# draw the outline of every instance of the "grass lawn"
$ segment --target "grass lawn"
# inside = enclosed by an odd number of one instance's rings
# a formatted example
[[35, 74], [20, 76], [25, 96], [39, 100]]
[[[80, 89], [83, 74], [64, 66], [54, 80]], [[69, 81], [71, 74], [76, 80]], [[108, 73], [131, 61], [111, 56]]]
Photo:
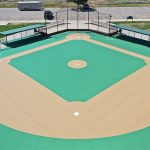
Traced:
[[[89, 0], [90, 3], [95, 7], [143, 7], [150, 6], [150, 1], [146, 1], [146, 0], [142, 2], [137, 2], [136, 0], [131, 2], [128, 0], [129, 1], [123, 0], [116, 0], [118, 1], [114, 0]], [[46, 8], [55, 8], [66, 7], [66, 4], [60, 1], [61, 2], [56, 1], [56, 2], [43, 1], [43, 7]], [[17, 8], [17, 0], [14, 2], [9, 2], [5, 1], [4, 3], [4, 1], [0, 3], [0, 8]], [[73, 0], [68, 0], [69, 4], [69, 7], [71, 7], [75, 6], [75, 3], [73, 3]]]
[[[6, 25], [2, 26], [4, 25], [0, 26], [0, 32], [1, 32], [14, 29], [27, 26], [29, 25], [36, 24], [34, 23], [18, 23], [14, 24], [10, 24]], [[0, 34], [0, 39], [2, 37]]]
[[119, 24], [128, 26], [137, 28], [146, 30], [150, 30], [150, 22], [114, 22], [115, 24]]
[[126, 3], [120, 4], [122, 3], [118, 4], [115, 4], [111, 3], [109, 4], [96, 4], [96, 7], [146, 7], [150, 6], [150, 3], [140, 4], [142, 3]]
[[20, 23], [16, 24], [9, 24], [5, 26], [0, 26], [0, 32], [8, 30], [10, 30], [18, 28], [23, 27], [34, 24], [32, 23]]

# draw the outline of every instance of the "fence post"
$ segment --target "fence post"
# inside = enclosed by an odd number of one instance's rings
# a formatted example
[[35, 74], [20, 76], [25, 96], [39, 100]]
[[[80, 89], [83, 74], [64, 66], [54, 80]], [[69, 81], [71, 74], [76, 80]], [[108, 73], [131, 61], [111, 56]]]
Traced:
[[48, 32], [47, 29], [48, 31], [47, 26], [47, 22], [46, 21], [47, 19], [45, 17], [45, 22], [46, 34], [48, 34]]
[[67, 31], [68, 29], [68, 2], [67, 4]]
[[59, 12], [56, 12], [56, 16], [57, 28], [57, 33], [58, 31], [58, 22], [57, 13]]
[[78, 6], [77, 13], [77, 31], [79, 28], [79, 8]]
[[89, 13], [90, 13], [88, 8], [88, 31], [89, 29], [89, 22], [90, 24], [89, 19]]
[[100, 20], [99, 16], [100, 16], [98, 11], [98, 33], [99, 31], [99, 25], [100, 27], [99, 22]]
[[0, 39], [0, 52], [2, 48], [1, 42], [2, 44], [1, 39], [0, 37]]
[[110, 37], [110, 31], [111, 27], [110, 23], [111, 25], [111, 18], [112, 16], [110, 14], [109, 21], [109, 33], [108, 33]]

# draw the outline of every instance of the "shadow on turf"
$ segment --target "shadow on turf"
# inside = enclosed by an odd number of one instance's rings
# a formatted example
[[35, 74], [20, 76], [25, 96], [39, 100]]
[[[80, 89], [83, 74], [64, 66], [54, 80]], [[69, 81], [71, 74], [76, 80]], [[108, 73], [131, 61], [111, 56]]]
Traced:
[[8, 43], [7, 42], [7, 46], [11, 48], [15, 48], [29, 44], [37, 42], [43, 40], [50, 38], [50, 36], [49, 36], [37, 35], [39, 36], [34, 36], [19, 40]]
[[[50, 36], [38, 35], [36, 36], [34, 36], [19, 40], [8, 43], [7, 42], [7, 46], [11, 48], [15, 48], [29, 44], [37, 42], [43, 40], [50, 38], [51, 38]], [[123, 40], [134, 43], [149, 47], [150, 47], [150, 42], [139, 39], [134, 38], [123, 35], [118, 35], [116, 36], [115, 37], [115, 38]]]
[[134, 43], [145, 46], [150, 47], [150, 42], [139, 39], [133, 38], [134, 37], [130, 37], [123, 35], [119, 35], [115, 37], [115, 38], [123, 40]]

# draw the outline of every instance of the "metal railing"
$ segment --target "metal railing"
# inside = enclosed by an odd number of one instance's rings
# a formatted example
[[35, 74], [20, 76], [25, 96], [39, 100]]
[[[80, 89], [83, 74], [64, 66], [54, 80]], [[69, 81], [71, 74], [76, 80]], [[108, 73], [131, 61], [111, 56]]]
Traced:
[[113, 33], [111, 32], [115, 32], [113, 28], [112, 30], [110, 23], [111, 23], [111, 15], [109, 14], [103, 13], [96, 11], [89, 11], [83, 12], [78, 9], [73, 11], [72, 9], [67, 6], [66, 8], [61, 8], [56, 12], [54, 14], [54, 20], [52, 21], [45, 21], [47, 22], [46, 26], [49, 34], [51, 33], [58, 32], [65, 30], [90, 30], [103, 33], [109, 35]]

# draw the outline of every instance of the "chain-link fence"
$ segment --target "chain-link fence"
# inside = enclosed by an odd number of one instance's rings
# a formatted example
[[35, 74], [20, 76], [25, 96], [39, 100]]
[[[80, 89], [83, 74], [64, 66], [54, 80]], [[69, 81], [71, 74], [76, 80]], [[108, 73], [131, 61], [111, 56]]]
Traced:
[[62, 8], [58, 10], [58, 11], [54, 13], [54, 20], [52, 21], [46, 21], [47, 28], [48, 34], [56, 32], [58, 32], [66, 30], [90, 30], [98, 32], [101, 32], [106, 34], [110, 34], [115, 31], [111, 28], [110, 24], [111, 20], [111, 15], [109, 14], [103, 13], [96, 11], [89, 11], [83, 12], [78, 9], [77, 9], [73, 11], [71, 8], [67, 7], [66, 8]]

